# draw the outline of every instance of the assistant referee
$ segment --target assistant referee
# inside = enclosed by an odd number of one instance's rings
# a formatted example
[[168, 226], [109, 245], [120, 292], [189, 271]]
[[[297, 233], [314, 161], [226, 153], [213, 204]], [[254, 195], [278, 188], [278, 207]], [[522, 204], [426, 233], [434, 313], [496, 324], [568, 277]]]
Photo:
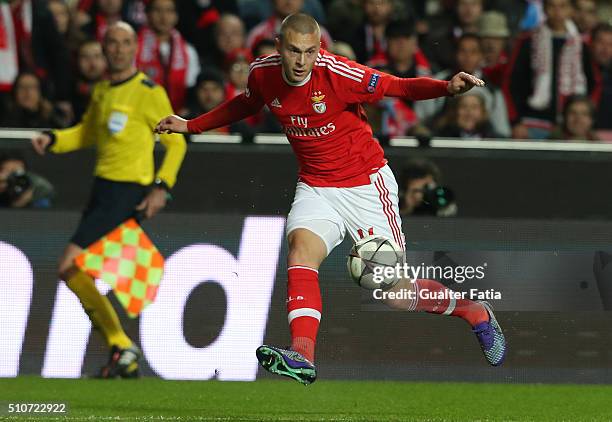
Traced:
[[92, 278], [75, 267], [74, 260], [84, 249], [129, 218], [137, 215], [150, 218], [165, 206], [168, 192], [174, 184], [186, 150], [185, 138], [179, 134], [162, 134], [159, 139], [167, 150], [161, 168], [155, 173], [153, 152], [155, 143], [153, 130], [160, 119], [173, 112], [167, 95], [163, 87], [156, 85], [134, 66], [137, 43], [136, 33], [130, 25], [124, 22], [118, 22], [108, 27], [103, 43], [105, 54], [109, 64], [109, 80], [98, 83], [94, 88], [89, 106], [80, 123], [70, 128], [41, 133], [32, 139], [33, 148], [41, 155], [48, 151], [55, 153], [64, 153], [92, 146], [96, 148], [95, 179], [90, 199], [77, 229], [60, 259], [59, 275], [77, 296], [95, 328], [101, 331], [111, 351], [109, 362], [101, 369], [100, 376], [106, 378], [137, 376], [141, 351], [125, 333], [109, 300], [99, 293]]

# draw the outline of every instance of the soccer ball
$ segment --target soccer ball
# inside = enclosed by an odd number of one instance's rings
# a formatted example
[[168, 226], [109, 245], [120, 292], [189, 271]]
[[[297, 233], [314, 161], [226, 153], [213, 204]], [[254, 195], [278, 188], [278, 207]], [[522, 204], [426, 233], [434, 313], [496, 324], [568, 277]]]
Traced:
[[349, 254], [347, 265], [350, 276], [358, 285], [366, 289], [372, 290], [379, 289], [388, 289], [398, 282], [397, 271], [393, 271], [390, 277], [390, 269], [385, 275], [385, 268], [390, 267], [395, 268], [397, 264], [403, 265], [404, 259], [404, 254], [401, 248], [392, 240], [380, 235], [371, 235], [362, 239], [355, 243]]

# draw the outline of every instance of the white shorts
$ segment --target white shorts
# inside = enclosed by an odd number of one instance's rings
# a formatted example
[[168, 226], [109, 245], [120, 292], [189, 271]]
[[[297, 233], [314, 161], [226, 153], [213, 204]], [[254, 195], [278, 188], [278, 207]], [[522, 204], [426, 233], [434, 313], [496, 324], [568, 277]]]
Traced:
[[405, 240], [401, 227], [401, 219], [399, 215], [398, 194], [398, 186], [390, 166], [386, 165], [377, 172], [370, 176], [371, 184], [347, 188], [325, 187], [312, 187], [302, 182], [298, 182], [294, 199], [287, 221], [286, 234], [298, 228], [305, 228], [317, 234], [326, 244], [328, 254], [339, 244], [344, 240], [347, 230], [354, 242], [370, 234], [383, 235], [393, 240], [405, 250]]

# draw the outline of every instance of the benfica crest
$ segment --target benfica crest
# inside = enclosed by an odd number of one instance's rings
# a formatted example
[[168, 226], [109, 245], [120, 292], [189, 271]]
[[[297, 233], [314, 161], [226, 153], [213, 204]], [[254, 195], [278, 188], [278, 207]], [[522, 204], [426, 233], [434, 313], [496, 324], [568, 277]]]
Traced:
[[326, 109], [326, 104], [324, 101], [325, 97], [326, 96], [320, 92], [322, 91], [315, 91], [312, 96], [311, 99], [313, 108], [315, 112], [320, 114], [325, 113]]

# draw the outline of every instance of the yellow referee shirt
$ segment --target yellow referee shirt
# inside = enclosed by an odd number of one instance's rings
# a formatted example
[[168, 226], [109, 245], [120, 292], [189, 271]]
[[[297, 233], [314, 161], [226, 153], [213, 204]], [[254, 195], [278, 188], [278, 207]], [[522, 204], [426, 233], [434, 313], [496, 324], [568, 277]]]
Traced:
[[[154, 160], [153, 151], [155, 143], [154, 127], [162, 118], [174, 113], [164, 87], [154, 84], [143, 72], [139, 72], [124, 82], [114, 83], [107, 81], [99, 82], [94, 88], [90, 102], [81, 122], [74, 127], [53, 131], [56, 140], [49, 150], [54, 153], [64, 153], [95, 145], [97, 151], [95, 175], [113, 181], [132, 182], [144, 185], [152, 184], [154, 177]], [[171, 187], [175, 184], [177, 175], [186, 150], [186, 143], [182, 134], [160, 134], [160, 140], [166, 149], [164, 160], [156, 176]]]

